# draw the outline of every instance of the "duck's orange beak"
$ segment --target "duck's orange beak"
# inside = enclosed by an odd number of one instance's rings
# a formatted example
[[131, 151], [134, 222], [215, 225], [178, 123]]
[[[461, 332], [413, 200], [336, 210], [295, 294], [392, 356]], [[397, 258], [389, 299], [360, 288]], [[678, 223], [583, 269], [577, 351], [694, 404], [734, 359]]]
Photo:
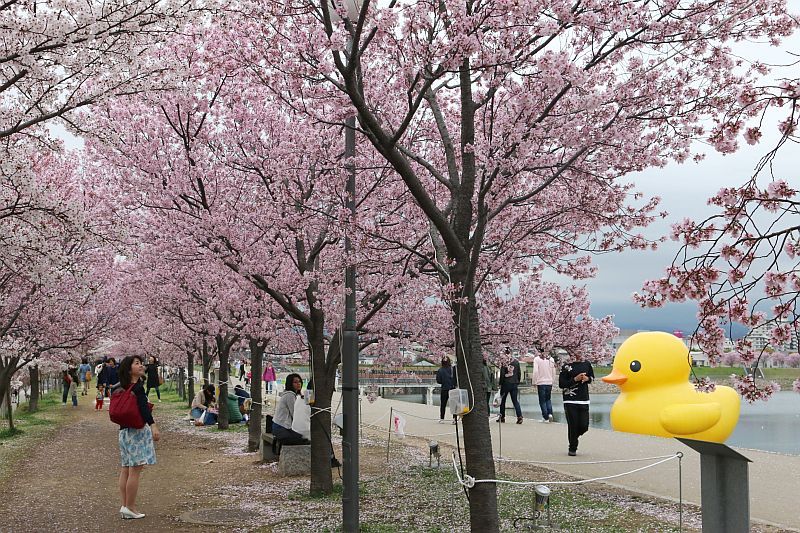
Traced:
[[601, 380], [607, 383], [615, 384], [617, 385], [621, 385], [627, 381], [628, 377], [622, 373], [615, 369], [612, 369], [612, 372], [606, 376], [602, 377]]

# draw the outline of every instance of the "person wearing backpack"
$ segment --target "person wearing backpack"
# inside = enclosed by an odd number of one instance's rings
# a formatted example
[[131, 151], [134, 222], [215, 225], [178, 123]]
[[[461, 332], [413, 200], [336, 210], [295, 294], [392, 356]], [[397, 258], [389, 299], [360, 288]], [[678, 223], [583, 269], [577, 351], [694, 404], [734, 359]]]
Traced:
[[120, 424], [119, 441], [121, 464], [119, 479], [119, 487], [122, 505], [119, 512], [123, 519], [135, 519], [144, 518], [145, 514], [134, 511], [141, 473], [145, 465], [156, 464], [155, 444], [160, 438], [159, 429], [153, 418], [151, 410], [142, 382], [146, 369], [140, 356], [126, 356], [118, 368], [119, 382], [111, 392], [111, 406], [109, 410], [112, 421]]

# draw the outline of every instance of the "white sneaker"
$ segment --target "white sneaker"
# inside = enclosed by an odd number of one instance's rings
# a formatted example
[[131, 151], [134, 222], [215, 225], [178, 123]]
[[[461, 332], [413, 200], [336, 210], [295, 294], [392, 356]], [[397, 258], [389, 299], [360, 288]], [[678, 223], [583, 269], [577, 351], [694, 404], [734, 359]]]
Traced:
[[538, 422], [541, 423], [547, 423], [550, 421], [547, 419], [539, 419]]
[[554, 421], [554, 419], [553, 414], [550, 414], [547, 421], [551, 423], [555, 422]]

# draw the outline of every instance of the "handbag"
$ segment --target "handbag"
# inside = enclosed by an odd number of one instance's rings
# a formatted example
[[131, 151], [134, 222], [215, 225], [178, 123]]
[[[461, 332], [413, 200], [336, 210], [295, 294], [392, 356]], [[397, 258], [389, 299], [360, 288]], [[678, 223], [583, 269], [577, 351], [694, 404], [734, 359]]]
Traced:
[[501, 395], [500, 391], [497, 391], [494, 396], [492, 401], [492, 405], [495, 407], [500, 407]]
[[307, 404], [305, 400], [301, 395], [297, 395], [294, 408], [291, 430], [299, 434], [308, 440], [310, 437], [311, 430], [310, 426], [311, 406]]
[[159, 376], [158, 379], [159, 386], [164, 384], [164, 380], [163, 376]]
[[85, 380], [87, 381], [91, 381], [92, 377], [91, 371], [86, 371], [85, 376]]
[[140, 429], [144, 427], [145, 423], [140, 412], [136, 397], [132, 392], [133, 384], [123, 390], [118, 390], [113, 393], [110, 400], [109, 413], [110, 420], [124, 428]]

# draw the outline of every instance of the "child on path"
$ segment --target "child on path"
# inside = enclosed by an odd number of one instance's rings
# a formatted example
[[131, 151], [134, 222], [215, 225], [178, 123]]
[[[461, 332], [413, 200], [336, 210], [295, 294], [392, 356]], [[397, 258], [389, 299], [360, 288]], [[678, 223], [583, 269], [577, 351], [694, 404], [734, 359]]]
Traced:
[[104, 397], [104, 385], [103, 387], [102, 385], [98, 387], [96, 397], [96, 401], [95, 410], [101, 410], [103, 409]]

